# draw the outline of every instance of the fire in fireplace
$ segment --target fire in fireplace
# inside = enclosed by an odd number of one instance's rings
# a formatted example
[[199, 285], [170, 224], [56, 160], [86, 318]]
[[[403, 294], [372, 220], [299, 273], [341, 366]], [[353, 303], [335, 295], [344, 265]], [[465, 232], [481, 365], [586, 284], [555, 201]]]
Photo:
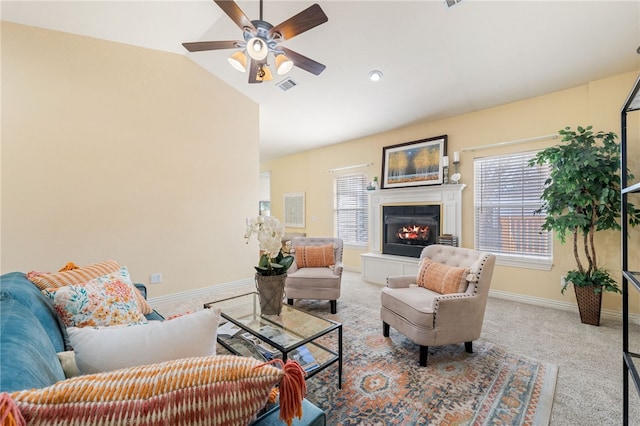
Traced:
[[429, 226], [410, 225], [412, 226], [402, 226], [397, 235], [400, 240], [405, 241], [409, 244], [419, 244], [423, 242], [428, 242], [430, 234]]
[[441, 205], [403, 205], [383, 206], [382, 212], [384, 231], [383, 229], [382, 253], [396, 255], [412, 257], [419, 257], [423, 248], [436, 242], [437, 237], [440, 233], [440, 217]]

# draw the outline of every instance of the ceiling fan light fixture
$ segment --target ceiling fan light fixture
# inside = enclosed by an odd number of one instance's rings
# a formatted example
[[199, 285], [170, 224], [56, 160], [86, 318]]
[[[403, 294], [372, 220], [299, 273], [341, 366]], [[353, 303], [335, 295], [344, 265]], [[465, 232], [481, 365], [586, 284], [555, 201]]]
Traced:
[[268, 66], [261, 66], [258, 68], [256, 80], [261, 81], [269, 81], [273, 79], [273, 76], [271, 71]]
[[293, 63], [290, 59], [283, 54], [278, 54], [275, 59], [276, 69], [278, 75], [283, 75], [287, 73], [292, 69], [294, 64]]
[[248, 41], [246, 46], [247, 52], [252, 59], [257, 60], [262, 60], [266, 58], [268, 54], [269, 50], [267, 45], [265, 41], [258, 37], [253, 37]]
[[243, 52], [239, 51], [237, 51], [228, 58], [228, 60], [232, 67], [240, 72], [245, 72], [246, 70], [246, 56]]
[[227, 49], [233, 49], [241, 52], [232, 54], [228, 60], [235, 69], [242, 72], [249, 70], [248, 83], [256, 83], [258, 76], [257, 68], [265, 68], [260, 70], [260, 82], [273, 78], [266, 61], [270, 53], [274, 55], [274, 60], [283, 53], [287, 53], [274, 62], [274, 71], [281, 75], [286, 74], [294, 65], [314, 75], [319, 75], [325, 70], [326, 66], [300, 54], [278, 46], [283, 42], [327, 22], [328, 18], [322, 9], [317, 3], [308, 7], [297, 14], [274, 26], [270, 23], [263, 20], [262, 6], [263, 0], [260, 0], [260, 19], [250, 20], [234, 0], [213, 0], [223, 12], [243, 31], [242, 40], [229, 40], [205, 41], [182, 43], [183, 47], [190, 52], [198, 52]]

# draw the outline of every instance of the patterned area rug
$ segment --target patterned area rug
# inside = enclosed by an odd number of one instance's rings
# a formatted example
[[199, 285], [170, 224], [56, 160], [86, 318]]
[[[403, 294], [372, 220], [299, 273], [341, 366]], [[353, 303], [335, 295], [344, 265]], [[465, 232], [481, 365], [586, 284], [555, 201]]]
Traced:
[[493, 344], [481, 341], [474, 342], [474, 354], [465, 353], [464, 344], [430, 348], [427, 368], [418, 366], [419, 347], [392, 328], [390, 338], [383, 338], [378, 311], [372, 309], [341, 304], [337, 315], [329, 315], [327, 302], [296, 302], [296, 306], [318, 315], [343, 322], [343, 382], [341, 391], [337, 389], [336, 380], [337, 369], [334, 365], [307, 380], [307, 398], [326, 411], [329, 425], [548, 425], [556, 383], [557, 367], [507, 353]]

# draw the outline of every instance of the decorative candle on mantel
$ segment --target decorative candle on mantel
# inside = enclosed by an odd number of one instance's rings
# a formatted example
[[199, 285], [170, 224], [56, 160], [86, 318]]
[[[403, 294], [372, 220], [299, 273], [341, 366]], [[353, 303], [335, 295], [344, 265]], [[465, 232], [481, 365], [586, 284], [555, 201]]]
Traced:
[[444, 167], [448, 167], [449, 165], [449, 157], [447, 156], [443, 156], [442, 161], [442, 166]]
[[458, 163], [460, 161], [459, 152], [457, 151], [454, 152], [453, 161], [454, 163]]

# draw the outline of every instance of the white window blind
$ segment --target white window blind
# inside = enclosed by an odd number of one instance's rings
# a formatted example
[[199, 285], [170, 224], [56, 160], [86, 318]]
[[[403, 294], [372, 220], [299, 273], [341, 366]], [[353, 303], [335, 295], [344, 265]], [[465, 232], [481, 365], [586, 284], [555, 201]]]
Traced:
[[368, 243], [368, 199], [366, 191], [367, 183], [367, 176], [363, 174], [356, 174], [352, 175], [342, 176], [336, 178], [335, 214], [335, 224], [336, 236], [343, 239], [345, 244], [355, 244], [362, 245]]
[[492, 252], [498, 255], [498, 259], [524, 260], [525, 265], [513, 265], [522, 266], [539, 263], [541, 267], [550, 267], [552, 259], [552, 236], [550, 232], [540, 229], [546, 217], [544, 213], [533, 214], [542, 204], [540, 197], [544, 188], [544, 184], [549, 176], [549, 169], [547, 165], [530, 167], [527, 162], [535, 156], [535, 151], [508, 155], [474, 159], [474, 173], [475, 245], [477, 249]]

